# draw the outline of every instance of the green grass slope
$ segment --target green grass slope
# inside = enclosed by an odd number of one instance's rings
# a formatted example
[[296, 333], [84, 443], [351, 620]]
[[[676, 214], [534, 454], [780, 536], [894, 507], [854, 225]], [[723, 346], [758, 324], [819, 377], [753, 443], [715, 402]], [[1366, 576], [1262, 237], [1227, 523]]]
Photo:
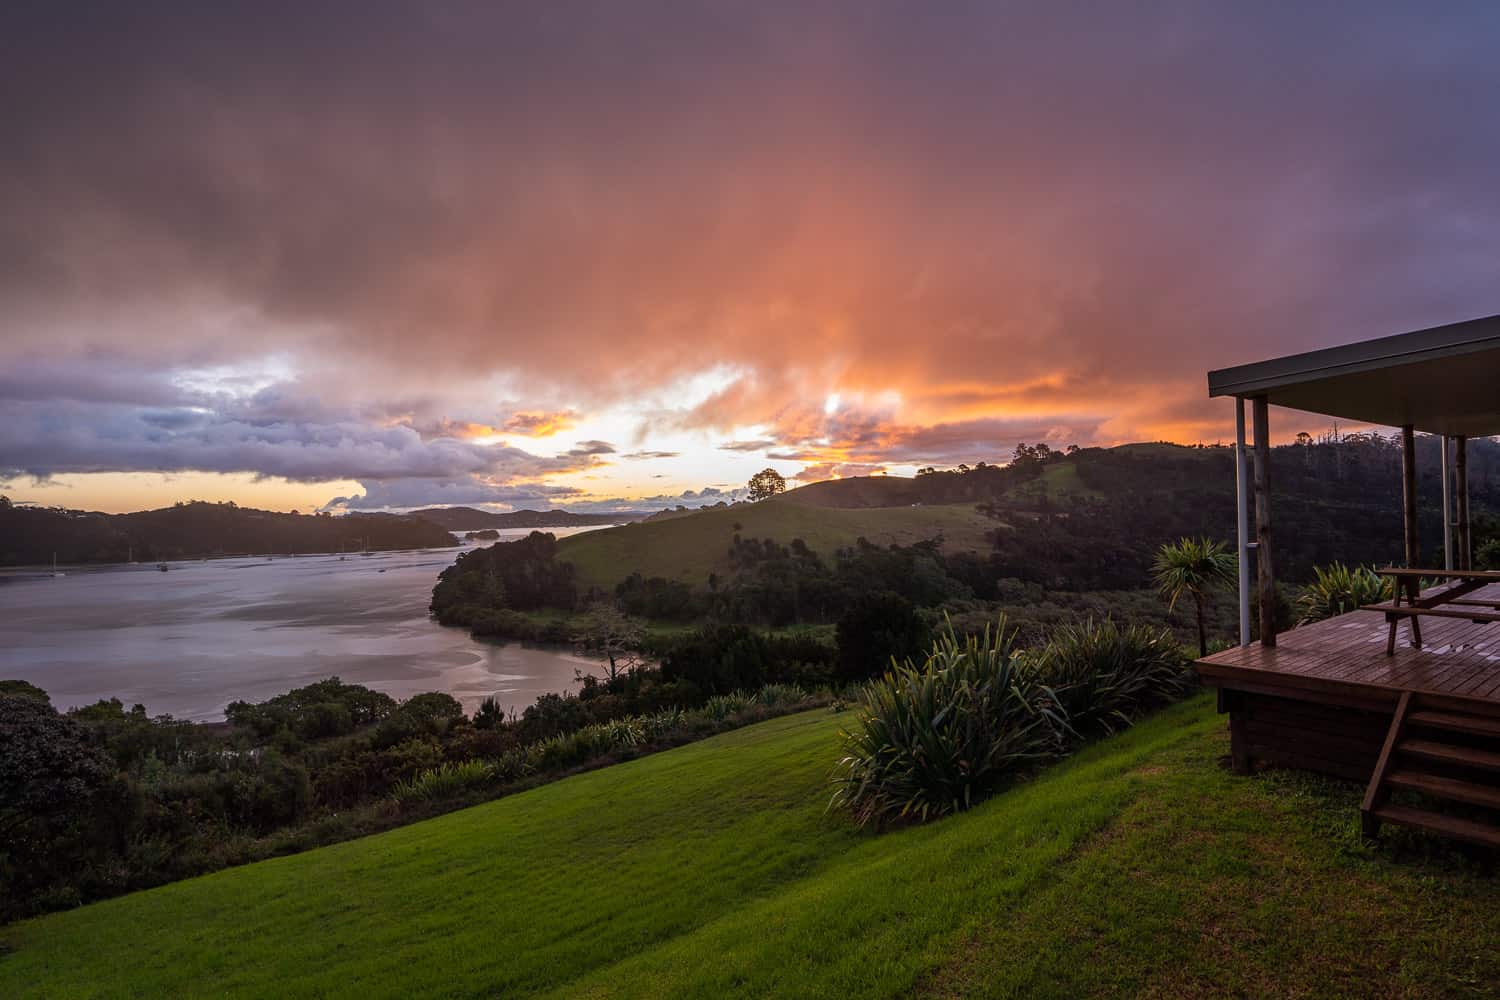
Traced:
[[1496, 882], [1451, 866], [1394, 862], [1354, 838], [1356, 790], [1286, 779], [1233, 777], [1216, 764], [1227, 748], [1222, 721], [1203, 697], [1163, 713], [959, 817], [881, 835], [858, 831], [824, 809], [838, 718], [822, 711], [784, 718], [391, 832], [0, 928], [0, 996], [757, 996], [1084, 996], [1122, 992], [1201, 996], [1481, 996], [1500, 980], [1500, 891]]
[[738, 523], [743, 537], [770, 538], [785, 544], [798, 537], [825, 557], [863, 537], [876, 544], [908, 544], [941, 535], [949, 548], [985, 551], [989, 546], [986, 535], [996, 527], [995, 522], [979, 513], [973, 504], [877, 507], [831, 507], [819, 502], [802, 502], [796, 490], [761, 503], [709, 510], [574, 535], [559, 541], [560, 557], [576, 565], [581, 583], [609, 588], [635, 570], [647, 577], [659, 576], [704, 586], [710, 572], [728, 572], [728, 551]]
[[1005, 493], [1007, 499], [1020, 502], [1039, 500], [1044, 497], [1053, 501], [1071, 497], [1095, 499], [1105, 495], [1100, 491], [1088, 486], [1080, 476], [1076, 462], [1068, 461], [1047, 466], [1036, 479], [1012, 488]]

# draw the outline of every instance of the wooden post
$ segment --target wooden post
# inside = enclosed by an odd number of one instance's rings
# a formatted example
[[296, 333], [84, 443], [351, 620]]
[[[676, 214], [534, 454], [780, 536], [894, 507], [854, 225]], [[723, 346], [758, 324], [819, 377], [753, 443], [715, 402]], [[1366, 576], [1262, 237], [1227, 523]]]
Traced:
[[1469, 508], [1469, 498], [1466, 449], [1466, 436], [1460, 435], [1455, 438], [1455, 485], [1457, 520], [1457, 565], [1460, 570], [1472, 570], [1471, 530]]
[[1250, 476], [1246, 442], [1245, 400], [1237, 396], [1234, 400], [1236, 419], [1236, 444], [1235, 449], [1237, 520], [1236, 524], [1239, 637], [1241, 647], [1247, 647], [1251, 644], [1250, 601], [1250, 555], [1253, 550], [1250, 546]]
[[[1402, 426], [1403, 521], [1405, 557], [1407, 568], [1420, 568], [1420, 554], [1417, 515], [1417, 475], [1414, 427], [1410, 424]], [[1417, 648], [1421, 647], [1421, 636], [1419, 620], [1415, 615], [1407, 619], [1413, 646]], [[1414, 578], [1404, 581], [1410, 601], [1415, 604], [1420, 595], [1420, 581]]]
[[1441, 490], [1444, 562], [1444, 570], [1455, 570], [1454, 553], [1454, 534], [1455, 520], [1453, 515], [1454, 507], [1451, 493], [1452, 473], [1452, 443], [1449, 435], [1442, 435], [1441, 440], [1440, 462], [1441, 470]]
[[1254, 479], [1256, 522], [1260, 638], [1263, 648], [1276, 646], [1274, 575], [1272, 556], [1271, 537], [1268, 402], [1266, 396], [1256, 396], [1253, 400], [1254, 457]]
[[1407, 568], [1419, 568], [1420, 559], [1417, 517], [1417, 478], [1414, 427], [1410, 424], [1402, 426], [1402, 466], [1404, 551]]

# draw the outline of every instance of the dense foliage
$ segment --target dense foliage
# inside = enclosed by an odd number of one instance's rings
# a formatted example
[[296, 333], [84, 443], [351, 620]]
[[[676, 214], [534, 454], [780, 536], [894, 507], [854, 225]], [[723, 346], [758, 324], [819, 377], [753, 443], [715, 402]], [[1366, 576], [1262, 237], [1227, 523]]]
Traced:
[[1127, 727], [1144, 714], [1186, 693], [1191, 676], [1186, 669], [1183, 651], [1165, 630], [1137, 624], [1121, 626], [1112, 619], [1090, 620], [1060, 626], [1030, 663], [1036, 682], [1046, 687], [1048, 697], [1066, 719], [1075, 736], [1090, 737]]
[[489, 617], [508, 611], [517, 612], [549, 607], [571, 610], [579, 603], [572, 565], [556, 560], [557, 540], [553, 534], [534, 531], [524, 538], [462, 553], [453, 565], [443, 570], [433, 591], [431, 611], [442, 624], [469, 624], [478, 632], [484, 632]]
[[856, 597], [838, 621], [836, 635], [838, 678], [844, 682], [856, 682], [882, 674], [891, 663], [919, 657], [931, 641], [931, 624], [912, 601], [891, 590], [876, 590]]
[[[483, 636], [567, 642], [573, 630], [560, 619], [580, 607], [606, 602], [647, 623], [762, 626], [778, 629], [804, 625], [839, 625], [839, 677], [854, 680], [925, 647], [926, 625], [944, 613], [976, 627], [1004, 612], [1026, 641], [1038, 641], [1055, 625], [1078, 617], [1118, 615], [1171, 626], [1197, 638], [1200, 654], [1234, 628], [1226, 597], [1233, 568], [1234, 501], [1232, 448], [1151, 445], [1061, 450], [1021, 444], [1007, 464], [922, 471], [915, 479], [846, 480], [817, 503], [872, 507], [975, 503], [995, 521], [989, 551], [953, 551], [938, 537], [912, 544], [876, 545], [865, 540], [831, 551], [818, 551], [800, 537], [782, 540], [726, 534], [723, 558], [701, 580], [627, 574], [608, 592], [582, 590], [555, 545], [504, 543], [467, 556], [434, 590], [432, 610], [445, 623], [464, 625]], [[1399, 448], [1388, 436], [1331, 434], [1274, 449], [1277, 584], [1276, 619], [1289, 628], [1300, 582], [1313, 580], [1316, 567], [1338, 559], [1374, 564], [1400, 560]], [[1500, 487], [1500, 445], [1474, 440], [1469, 451], [1476, 557], [1482, 565], [1500, 558], [1500, 520], [1493, 515]], [[1418, 438], [1420, 504], [1437, 508], [1436, 440]], [[1437, 518], [1424, 510], [1424, 551], [1435, 551]], [[523, 579], [524, 591], [513, 596], [499, 579], [508, 566]], [[1164, 587], [1169, 601], [1157, 606], [1148, 591]]]
[[1054, 711], [1013, 646], [1013, 635], [1002, 620], [997, 628], [960, 640], [950, 628], [943, 634], [922, 666], [898, 665], [863, 688], [854, 729], [840, 732], [845, 752], [838, 765], [833, 804], [849, 808], [861, 824], [908, 818], [925, 820], [968, 808], [1005, 776], [1021, 766], [1047, 758], [1061, 750], [1065, 719]]
[[803, 636], [775, 636], [740, 625], [708, 625], [666, 645], [661, 664], [661, 677], [668, 683], [678, 684], [706, 696], [775, 683], [796, 683], [811, 687], [827, 684], [833, 680], [834, 650], [822, 642]]
[[792, 683], [764, 684], [742, 671], [743, 689], [702, 687], [690, 681], [664, 681], [660, 670], [642, 667], [606, 681], [586, 676], [577, 695], [545, 695], [519, 715], [508, 716], [491, 702], [471, 721], [454, 697], [434, 691], [397, 702], [388, 695], [332, 678], [260, 702], [229, 705], [226, 724], [193, 724], [124, 707], [116, 698], [58, 714], [41, 690], [20, 680], [0, 683], [0, 921], [372, 831], [452, 806], [456, 797], [487, 797], [623, 753], [644, 753], [808, 703], [808, 689]]
[[168, 560], [226, 555], [263, 555], [451, 547], [458, 543], [448, 531], [421, 518], [384, 514], [308, 515], [241, 508], [232, 503], [188, 502], [157, 510], [125, 514], [109, 514], [14, 505], [0, 497], [0, 565], [38, 565], [50, 563], [54, 554], [62, 564]]
[[1186, 659], [1166, 632], [1136, 626], [1121, 628], [1110, 621], [1082, 623], [1062, 630], [1041, 650], [1017, 651], [1014, 633], [1002, 618], [996, 627], [961, 639], [949, 624], [922, 665], [899, 664], [861, 690], [854, 726], [840, 732], [844, 752], [835, 770], [833, 805], [849, 809], [859, 823], [883, 824], [906, 819], [925, 820], [966, 809], [1019, 770], [1063, 753], [1085, 738], [1125, 726], [1149, 710], [1180, 696], [1187, 689]]
[[1326, 567], [1316, 567], [1314, 580], [1303, 589], [1297, 600], [1298, 624], [1307, 624], [1350, 612], [1366, 605], [1376, 603], [1389, 598], [1391, 591], [1390, 581], [1378, 575], [1370, 568], [1336, 562]]
[[45, 699], [22, 693], [0, 693], [0, 887], [6, 900], [44, 893], [81, 858], [93, 859], [108, 850], [107, 833], [95, 825], [96, 814], [115, 814], [120, 797], [110, 756], [89, 743], [86, 732], [77, 722], [59, 715]]

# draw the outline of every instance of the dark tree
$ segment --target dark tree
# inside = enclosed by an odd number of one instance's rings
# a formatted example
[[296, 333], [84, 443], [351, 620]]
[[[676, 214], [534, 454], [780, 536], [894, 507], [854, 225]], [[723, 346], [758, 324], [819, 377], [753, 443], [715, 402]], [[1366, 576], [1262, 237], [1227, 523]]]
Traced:
[[890, 667], [892, 660], [919, 659], [926, 653], [931, 641], [930, 627], [914, 604], [893, 591], [876, 591], [866, 593], [853, 602], [838, 622], [836, 630], [838, 676], [844, 681], [859, 681], [880, 675]]
[[88, 863], [111, 810], [97, 808], [115, 786], [113, 762], [105, 751], [91, 745], [83, 726], [57, 713], [49, 703], [26, 694], [0, 694], [0, 921], [18, 915], [13, 908], [31, 892]]
[[783, 476], [771, 468], [767, 468], [752, 476], [748, 482], [749, 492], [749, 499], [753, 501], [760, 501], [785, 491], [786, 487], [786, 482]]

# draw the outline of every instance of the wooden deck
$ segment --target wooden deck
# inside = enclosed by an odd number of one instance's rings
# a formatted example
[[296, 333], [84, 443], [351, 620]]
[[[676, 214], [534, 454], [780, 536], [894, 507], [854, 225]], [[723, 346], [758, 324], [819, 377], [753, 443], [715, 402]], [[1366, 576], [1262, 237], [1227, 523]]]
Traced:
[[[1402, 690], [1456, 698], [1500, 702], [1500, 623], [1477, 624], [1463, 619], [1422, 619], [1423, 648], [1410, 647], [1409, 624], [1401, 623], [1395, 654], [1386, 654], [1388, 626], [1382, 613], [1361, 610], [1279, 634], [1276, 647], [1266, 648], [1257, 643], [1220, 652], [1198, 662], [1199, 673], [1210, 686], [1220, 687], [1237, 682], [1345, 696], [1382, 705], [1394, 705]], [[1491, 584], [1470, 596], [1500, 602], [1500, 585]]]
[[[1364, 783], [1372, 778], [1401, 696], [1407, 691], [1428, 710], [1464, 712], [1500, 719], [1500, 623], [1479, 624], [1463, 619], [1425, 618], [1422, 625], [1424, 644], [1419, 650], [1410, 646], [1409, 624], [1402, 622], [1395, 654], [1387, 654], [1388, 625], [1382, 612], [1361, 610], [1279, 634], [1276, 647], [1233, 648], [1197, 661], [1201, 682], [1218, 690], [1220, 711], [1229, 714], [1234, 769], [1246, 772], [1265, 765], [1304, 768]], [[1500, 600], [1500, 584], [1491, 584], [1475, 595]]]

